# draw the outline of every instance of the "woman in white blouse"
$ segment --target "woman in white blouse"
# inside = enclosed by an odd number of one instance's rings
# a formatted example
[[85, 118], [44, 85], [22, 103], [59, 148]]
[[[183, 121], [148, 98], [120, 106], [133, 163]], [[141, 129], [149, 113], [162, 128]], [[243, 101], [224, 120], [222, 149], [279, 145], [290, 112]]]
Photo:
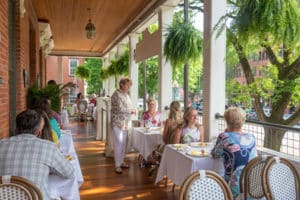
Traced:
[[197, 123], [198, 119], [198, 114], [197, 110], [191, 107], [189, 107], [185, 110], [184, 114], [183, 119], [184, 120], [182, 128], [177, 128], [177, 130], [176, 130], [173, 142], [175, 144], [180, 143], [199, 142], [201, 141], [202, 143], [204, 140], [204, 131], [203, 126]]
[[115, 168], [115, 173], [122, 174], [122, 168], [129, 168], [128, 164], [124, 162], [126, 142], [127, 140], [128, 124], [131, 119], [131, 115], [136, 113], [135, 108], [134, 110], [130, 99], [128, 93], [133, 82], [128, 78], [122, 78], [119, 83], [119, 89], [114, 92], [111, 98], [111, 116], [113, 143], [114, 152]]

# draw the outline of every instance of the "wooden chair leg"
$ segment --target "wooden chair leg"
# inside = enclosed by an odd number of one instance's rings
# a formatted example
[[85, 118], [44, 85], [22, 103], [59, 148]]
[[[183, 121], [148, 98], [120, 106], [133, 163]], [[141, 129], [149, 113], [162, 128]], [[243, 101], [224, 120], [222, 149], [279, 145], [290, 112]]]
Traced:
[[166, 176], [165, 178], [165, 187], [167, 187], [168, 182], [168, 178]]
[[176, 185], [174, 183], [172, 187], [172, 192], [174, 192], [175, 188]]

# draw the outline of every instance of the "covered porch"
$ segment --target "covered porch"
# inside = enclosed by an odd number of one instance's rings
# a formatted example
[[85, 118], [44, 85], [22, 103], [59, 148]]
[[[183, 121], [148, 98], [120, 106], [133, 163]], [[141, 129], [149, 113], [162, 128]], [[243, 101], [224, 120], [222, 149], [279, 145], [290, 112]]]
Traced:
[[[104, 62], [104, 68], [108, 66], [113, 59], [123, 53], [125, 43], [129, 44], [130, 55], [129, 59], [130, 67], [130, 77], [133, 81], [131, 96], [133, 103], [137, 106], [138, 98], [137, 82], [139, 78], [137, 71], [138, 63], [150, 57], [159, 56], [159, 70], [158, 107], [160, 111], [172, 101], [172, 67], [163, 54], [164, 30], [172, 21], [174, 10], [179, 1], [175, 0], [129, 1], [118, 1], [112, 6], [112, 1], [84, 1], [76, 0], [68, 2], [60, 0], [51, 1], [31, 0], [17, 0], [13, 1], [7, 0], [0, 3], [1, 13], [4, 13], [4, 18], [0, 19], [1, 24], [0, 39], [1, 44], [0, 48], [1, 62], [3, 66], [0, 84], [0, 98], [3, 103], [1, 107], [3, 116], [0, 120], [0, 139], [8, 137], [15, 129], [15, 117], [18, 113], [26, 108], [26, 98], [28, 86], [35, 84], [46, 85], [45, 75], [47, 71], [46, 61], [47, 55], [63, 56], [102, 57]], [[113, 170], [113, 159], [102, 156], [105, 146], [104, 141], [96, 141], [96, 132], [95, 125], [89, 122], [85, 124], [79, 123], [72, 124], [71, 128], [74, 134], [76, 146], [85, 180], [84, 184], [81, 188], [81, 199], [95, 199], [101, 197], [108, 199], [177, 199], [179, 188], [172, 192], [172, 187], [155, 186], [153, 178], [148, 178], [148, 170], [142, 169], [136, 164], [136, 155], [129, 154], [130, 165], [129, 176], [125, 173], [117, 178]], [[223, 113], [225, 108], [225, 32], [216, 38], [212, 31], [215, 24], [221, 16], [225, 14], [226, 0], [205, 1], [204, 20], [204, 56], [203, 124], [205, 128], [205, 141], [219, 133], [218, 121], [215, 117], [215, 113]], [[87, 39], [84, 28], [89, 18], [87, 8], [91, 8], [91, 20], [95, 23], [97, 34], [94, 40]], [[104, 82], [104, 88], [109, 96], [115, 89], [116, 77], [111, 77]], [[160, 29], [154, 34], [150, 35], [145, 28], [154, 21], [158, 22]], [[39, 25], [44, 23], [48, 24], [51, 28], [53, 34], [44, 37]], [[143, 33], [143, 40], [138, 39], [139, 33]], [[58, 68], [62, 71], [62, 63], [58, 63]], [[173, 185], [169, 181], [169, 186]]]

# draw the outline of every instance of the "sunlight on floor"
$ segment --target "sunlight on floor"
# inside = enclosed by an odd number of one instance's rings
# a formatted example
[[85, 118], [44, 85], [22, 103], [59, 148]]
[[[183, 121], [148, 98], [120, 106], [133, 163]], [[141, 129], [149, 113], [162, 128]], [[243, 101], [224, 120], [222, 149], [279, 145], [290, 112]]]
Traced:
[[102, 193], [111, 193], [115, 192], [119, 190], [122, 190], [125, 186], [120, 184], [115, 186], [109, 187], [99, 187], [91, 189], [81, 190], [80, 193], [82, 195], [90, 195]]

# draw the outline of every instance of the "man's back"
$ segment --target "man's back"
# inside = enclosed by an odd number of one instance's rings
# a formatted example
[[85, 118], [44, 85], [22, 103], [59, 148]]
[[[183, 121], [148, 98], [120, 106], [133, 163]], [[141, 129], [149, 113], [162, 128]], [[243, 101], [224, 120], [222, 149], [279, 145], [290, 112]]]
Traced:
[[46, 200], [50, 198], [47, 184], [49, 173], [54, 173], [66, 178], [72, 177], [74, 173], [73, 172], [74, 170], [71, 164], [64, 157], [59, 151], [55, 144], [51, 142], [37, 138], [35, 135], [29, 134], [21, 134], [4, 140], [0, 140], [0, 175], [14, 175], [23, 177], [28, 179], [35, 183], [40, 189], [43, 195], [43, 199]]

